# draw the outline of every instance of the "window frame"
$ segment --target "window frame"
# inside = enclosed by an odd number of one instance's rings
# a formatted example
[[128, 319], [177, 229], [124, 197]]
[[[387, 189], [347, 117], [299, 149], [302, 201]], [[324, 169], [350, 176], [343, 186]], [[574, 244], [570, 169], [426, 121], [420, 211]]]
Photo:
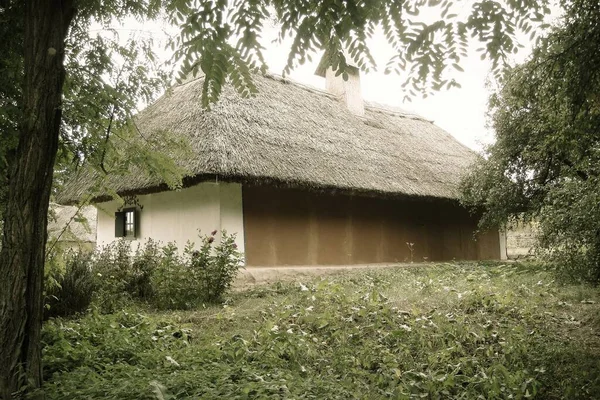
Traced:
[[[124, 239], [133, 240], [139, 238], [139, 214], [140, 216], [139, 210], [135, 207], [128, 207], [116, 212], [115, 215], [115, 237]], [[132, 221], [128, 223], [128, 215], [131, 215]]]
[[[124, 238], [129, 239], [135, 239], [137, 236], [137, 212], [136, 208], [127, 208], [122, 210], [125, 214], [124, 223]], [[132, 220], [130, 223], [128, 220], [128, 215], [131, 215]]]

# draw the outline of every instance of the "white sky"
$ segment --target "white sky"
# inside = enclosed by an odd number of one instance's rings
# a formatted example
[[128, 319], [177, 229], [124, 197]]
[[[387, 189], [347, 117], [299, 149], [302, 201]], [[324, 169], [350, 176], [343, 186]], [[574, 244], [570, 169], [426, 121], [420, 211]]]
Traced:
[[[487, 102], [490, 93], [486, 86], [487, 78], [491, 77], [489, 61], [482, 61], [474, 50], [470, 50], [468, 56], [459, 63], [465, 72], [457, 72], [453, 75], [462, 87], [438, 92], [425, 98], [415, 96], [410, 103], [402, 103], [405, 93], [400, 89], [404, 79], [395, 74], [385, 75], [383, 71], [387, 60], [394, 54], [382, 35], [372, 40], [371, 51], [378, 64], [378, 71], [367, 74], [362, 73], [361, 84], [364, 99], [398, 107], [425, 117], [447, 131], [462, 143], [475, 150], [480, 151], [484, 145], [493, 142], [493, 133], [486, 125]], [[279, 74], [283, 71], [289, 51], [290, 40], [282, 44], [273, 43], [277, 32], [275, 28], [268, 28], [263, 33], [263, 43], [266, 48], [265, 56], [270, 71]], [[151, 35], [155, 39], [159, 54], [168, 55], [162, 48], [166, 41], [165, 29], [170, 31], [173, 29], [154, 23], [142, 25], [136, 21], [122, 21], [116, 29], [124, 36], [131, 34]], [[325, 87], [324, 79], [313, 75], [319, 60], [313, 56], [313, 62], [298, 67], [288, 76], [294, 80], [321, 88]], [[520, 41], [524, 48], [513, 57], [513, 62], [522, 62], [530, 54], [532, 45], [527, 36]], [[558, 8], [553, 6], [553, 16], [547, 19], [553, 21], [559, 13]], [[473, 49], [480, 46], [473, 43]]]
[[[460, 65], [465, 72], [453, 72], [451, 77], [455, 78], [461, 87], [437, 92], [424, 98], [420, 94], [412, 98], [410, 102], [402, 102], [406, 94], [401, 87], [404, 80], [401, 76], [394, 74], [384, 74], [385, 65], [394, 53], [382, 34], [373, 39], [370, 49], [379, 69], [368, 74], [361, 72], [361, 87], [364, 99], [401, 108], [430, 120], [451, 134], [462, 143], [474, 150], [481, 151], [485, 145], [494, 142], [494, 133], [487, 125], [487, 104], [491, 92], [485, 83], [493, 80], [490, 61], [481, 59], [481, 54], [474, 50], [482, 46], [476, 42], [471, 45], [467, 57], [461, 60]], [[324, 89], [326, 84], [324, 78], [313, 75], [320, 58], [314, 57], [313, 62], [296, 68], [289, 76], [294, 80]], [[273, 73], [281, 73], [286, 64], [290, 42], [283, 45], [272, 43], [267, 47], [266, 57], [269, 68]], [[516, 54], [511, 57], [510, 63], [522, 63], [531, 53], [533, 43], [528, 36], [524, 36], [519, 40], [523, 48]], [[263, 33], [265, 38], [272, 37], [266, 44], [276, 37], [276, 31]]]
[[[402, 103], [405, 95], [401, 87], [404, 80], [396, 74], [383, 74], [384, 66], [392, 54], [384, 38], [379, 40], [375, 40], [371, 50], [378, 65], [378, 70], [369, 74], [361, 73], [361, 86], [364, 99], [401, 108], [425, 117], [447, 131], [464, 144], [475, 150], [482, 150], [482, 143], [490, 143], [493, 139], [493, 133], [485, 128], [487, 104], [489, 93], [484, 85], [490, 69], [488, 61], [481, 61], [480, 56], [474, 52], [460, 64], [465, 70], [455, 76], [462, 87], [438, 92], [425, 98], [415, 96], [410, 102]], [[313, 75], [319, 60], [317, 57], [311, 64], [302, 65], [289, 74], [292, 79], [324, 89], [325, 85], [324, 79]], [[267, 60], [270, 70], [276, 73], [281, 73], [287, 61], [288, 48], [281, 46], [272, 45], [268, 49]]]

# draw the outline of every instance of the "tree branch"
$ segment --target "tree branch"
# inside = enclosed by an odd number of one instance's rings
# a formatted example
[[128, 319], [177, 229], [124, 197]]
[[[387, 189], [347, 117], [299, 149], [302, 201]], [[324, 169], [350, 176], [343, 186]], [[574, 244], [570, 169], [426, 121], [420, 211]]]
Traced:
[[[106, 132], [103, 149], [100, 161], [100, 167], [105, 174], [108, 174], [104, 164], [106, 153], [113, 123], [116, 109], [114, 102], [117, 100], [113, 98], [113, 103], [108, 125]], [[119, 84], [122, 72], [123, 72], [124, 66], [119, 70], [116, 80], [115, 85], [115, 90]]]
[[584, 181], [586, 181], [589, 179], [589, 175], [585, 172], [574, 168], [574, 164], [569, 160], [565, 158], [561, 158], [561, 162], [565, 165], [572, 169], [576, 174], [578, 176]]

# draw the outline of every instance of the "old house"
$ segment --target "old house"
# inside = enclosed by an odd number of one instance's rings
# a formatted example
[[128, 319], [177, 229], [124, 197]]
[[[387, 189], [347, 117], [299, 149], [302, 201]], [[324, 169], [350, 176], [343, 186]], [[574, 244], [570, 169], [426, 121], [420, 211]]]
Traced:
[[[98, 197], [97, 241], [100, 246], [123, 236], [136, 241], [151, 238], [165, 242], [175, 241], [181, 246], [197, 237], [198, 229], [206, 233], [215, 229], [236, 233], [238, 246], [244, 251], [248, 266], [289, 265], [322, 265], [435, 260], [500, 259], [502, 242], [498, 231], [483, 232], [475, 238], [476, 220], [457, 201], [459, 180], [477, 156], [429, 120], [396, 109], [364, 102], [361, 96], [359, 70], [351, 70], [347, 81], [321, 68], [319, 72], [326, 77], [327, 90], [323, 91], [269, 75], [255, 77], [259, 93], [255, 98], [242, 98], [230, 88], [225, 88], [220, 101], [208, 111], [201, 108], [202, 78], [191, 80], [176, 87], [140, 114], [137, 124], [141, 132], [151, 133], [166, 130], [189, 139], [193, 157], [177, 161], [189, 171], [182, 190], [170, 191], [161, 181], [138, 172], [112, 178], [111, 186], [130, 201], [124, 206], [105, 194]], [[68, 184], [60, 197], [63, 202], [72, 202], [84, 195], [91, 176], [81, 174]]]

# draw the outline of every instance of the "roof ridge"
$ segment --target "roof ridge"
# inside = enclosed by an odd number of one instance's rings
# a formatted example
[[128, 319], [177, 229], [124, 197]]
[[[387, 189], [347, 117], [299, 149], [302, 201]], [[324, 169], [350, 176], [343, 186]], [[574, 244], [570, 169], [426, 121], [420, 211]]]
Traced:
[[264, 74], [262, 76], [269, 79], [282, 82], [286, 84], [291, 84], [300, 88], [307, 91], [318, 94], [335, 99], [339, 97], [325, 90], [320, 88], [300, 82], [296, 80], [268, 71]]
[[[410, 119], [420, 120], [425, 122], [434, 123], [434, 121], [426, 118], [418, 114], [394, 106], [373, 101], [364, 100], [364, 106], [371, 111], [394, 116], [397, 116]], [[299, 88], [309, 92], [325, 96], [336, 100], [339, 97], [323, 89], [319, 88], [284, 76], [271, 71], [268, 71], [260, 75], [266, 78], [281, 82], [287, 84], [291, 84]], [[196, 77], [189, 77], [180, 83], [174, 86], [174, 88], [186, 85], [203, 79], [205, 75], [199, 75]]]
[[[406, 118], [419, 120], [432, 123], [435, 122], [415, 113], [409, 112], [398, 107], [393, 106], [372, 101], [363, 100], [365, 107], [372, 111], [378, 112], [384, 114]], [[324, 95], [331, 98], [335, 98], [339, 97], [323, 89], [315, 87], [281, 75], [269, 71], [263, 75], [264, 77], [289, 84], [292, 84], [302, 89], [318, 94]]]
[[[190, 157], [175, 157], [176, 166], [186, 171], [184, 186], [215, 178], [246, 184], [278, 184], [317, 190], [336, 190], [384, 196], [413, 196], [456, 199], [460, 180], [477, 155], [440, 127], [401, 112], [368, 103], [366, 118], [351, 117], [336, 96], [314, 87], [272, 74], [255, 74], [254, 79], [261, 93], [250, 101], [239, 101], [240, 97], [230, 86], [224, 91], [218, 106], [206, 113], [200, 106], [198, 99], [204, 78], [200, 76], [190, 77], [143, 110], [136, 118], [140, 132], [150, 135], [166, 132], [190, 146]], [[111, 174], [95, 192], [95, 172], [84, 168], [64, 185], [58, 195], [59, 202], [73, 203], [90, 192], [96, 193], [95, 201], [111, 199], [110, 194], [154, 193], [168, 188], [162, 176], [145, 171], [143, 167], [132, 165], [128, 172]], [[166, 155], [172, 155], [170, 149], [165, 146]]]

